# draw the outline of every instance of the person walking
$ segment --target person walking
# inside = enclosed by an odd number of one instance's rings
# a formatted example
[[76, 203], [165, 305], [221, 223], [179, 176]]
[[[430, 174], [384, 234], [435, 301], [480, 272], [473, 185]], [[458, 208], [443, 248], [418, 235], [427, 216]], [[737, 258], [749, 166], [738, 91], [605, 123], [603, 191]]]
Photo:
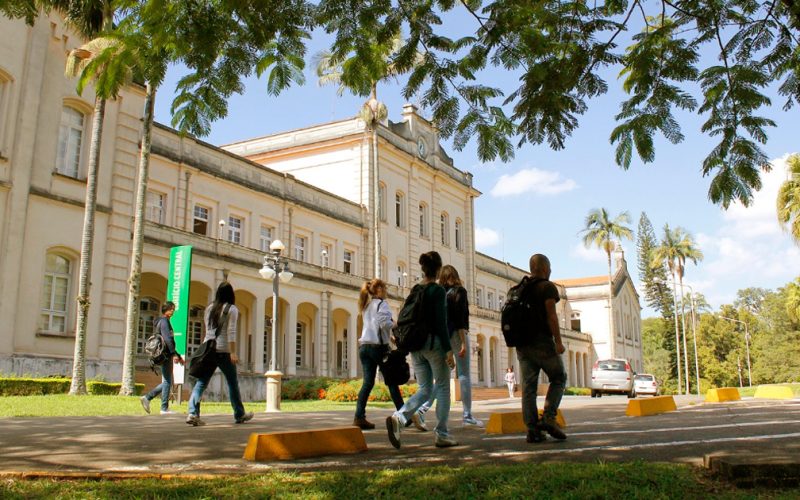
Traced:
[[423, 274], [422, 284], [415, 285], [410, 294], [420, 291], [417, 287], [422, 287], [422, 309], [425, 313], [426, 321], [431, 337], [420, 350], [410, 352], [418, 385], [418, 391], [398, 410], [385, 420], [390, 443], [398, 450], [401, 446], [401, 429], [409, 423], [421, 405], [429, 399], [435, 389], [438, 401], [436, 409], [437, 423], [435, 430], [435, 446], [440, 447], [456, 446], [458, 442], [450, 436], [448, 429], [448, 419], [450, 407], [450, 396], [449, 377], [450, 371], [455, 365], [447, 324], [447, 311], [446, 292], [435, 280], [442, 266], [441, 256], [434, 251], [421, 254], [419, 261]]
[[176, 307], [173, 302], [167, 301], [162, 305], [161, 310], [162, 315], [155, 323], [154, 330], [161, 335], [169, 357], [161, 365], [162, 382], [146, 394], [140, 398], [141, 403], [146, 413], [150, 414], [150, 401], [160, 394], [161, 396], [161, 402], [160, 415], [175, 414], [176, 412], [169, 410], [169, 401], [173, 378], [173, 362], [181, 364], [185, 364], [183, 358], [177, 353], [174, 338], [173, 329], [170, 322], [170, 319], [174, 313]]
[[[469, 349], [469, 310], [468, 295], [455, 267], [451, 265], [444, 265], [439, 273], [438, 282], [446, 291], [447, 307], [447, 323], [450, 341], [453, 351], [458, 353], [455, 358], [457, 375], [460, 384], [464, 426], [484, 427], [484, 423], [473, 416], [472, 411], [471, 383]], [[434, 391], [430, 399], [421, 406], [414, 421], [415, 426], [420, 430], [427, 430], [424, 420], [424, 414], [430, 409], [434, 400], [440, 398]]]
[[[365, 430], [374, 429], [375, 425], [366, 419], [366, 407], [369, 395], [374, 386], [377, 370], [382, 359], [390, 351], [390, 340], [391, 330], [394, 325], [390, 308], [386, 301], [387, 293], [386, 282], [376, 278], [365, 282], [362, 286], [359, 297], [358, 306], [363, 318], [363, 325], [359, 345], [359, 358], [362, 364], [363, 380], [358, 397], [353, 425]], [[389, 392], [396, 409], [400, 409], [403, 405], [403, 399], [399, 386], [387, 384]]]
[[[235, 305], [235, 296], [233, 286], [225, 280], [217, 288], [214, 301], [208, 305], [205, 311], [205, 318], [206, 334], [204, 342], [216, 339], [216, 361], [226, 380], [235, 423], [240, 424], [251, 420], [255, 415], [251, 412], [246, 412], [242, 403], [238, 383], [236, 366], [238, 359], [236, 352], [237, 324], [239, 312]], [[205, 425], [204, 421], [200, 419], [200, 401], [213, 373], [209, 377], [197, 379], [194, 385], [189, 402], [189, 413], [185, 423], [195, 426]]]
[[512, 367], [508, 367], [506, 375], [505, 373], [504, 379], [507, 385], [509, 393], [509, 398], [514, 398], [514, 389], [517, 382], [515, 374]]
[[[528, 429], [526, 441], [530, 443], [542, 442], [546, 440], [544, 432], [557, 439], [562, 440], [568, 438], [556, 421], [557, 411], [564, 393], [567, 377], [561, 354], [566, 351], [561, 338], [555, 305], [560, 299], [557, 287], [550, 281], [551, 267], [549, 259], [541, 254], [533, 254], [529, 261], [530, 275], [523, 278], [523, 288], [522, 297], [532, 307], [534, 320], [530, 328], [526, 344], [516, 346], [521, 373], [523, 419]], [[536, 397], [540, 370], [544, 371], [549, 379], [549, 386], [545, 399], [543, 415], [539, 420]]]

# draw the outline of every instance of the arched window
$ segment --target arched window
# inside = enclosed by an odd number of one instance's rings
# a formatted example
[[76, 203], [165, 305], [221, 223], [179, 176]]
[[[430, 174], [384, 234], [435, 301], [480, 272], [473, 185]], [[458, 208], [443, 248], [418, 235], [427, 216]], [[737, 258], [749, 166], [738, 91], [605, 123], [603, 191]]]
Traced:
[[63, 106], [59, 132], [59, 136], [56, 165], [57, 172], [70, 177], [77, 178], [79, 173], [81, 162], [83, 138], [85, 125], [85, 115], [79, 111], [69, 106]]
[[191, 356], [194, 352], [203, 342], [205, 335], [205, 330], [204, 317], [205, 307], [201, 305], [194, 305], [190, 308], [188, 321], [187, 344], [186, 355]]
[[304, 366], [305, 348], [306, 343], [305, 340], [305, 336], [306, 328], [304, 323], [298, 322], [296, 324], [295, 358], [295, 366], [299, 368]]
[[71, 294], [71, 287], [73, 264], [70, 258], [62, 254], [50, 251], [46, 256], [45, 271], [43, 283], [41, 306], [40, 329], [45, 332], [62, 333], [67, 333], [69, 301]]
[[464, 251], [463, 230], [463, 223], [461, 219], [456, 219], [455, 224], [455, 245], [457, 251]]
[[408, 286], [408, 277], [405, 264], [403, 262], [399, 262], [397, 266], [397, 286], [404, 287]]
[[160, 314], [160, 303], [157, 299], [150, 297], [144, 297], [140, 299], [140, 306], [137, 339], [137, 347], [136, 351], [139, 355], [144, 353], [144, 345], [147, 338], [154, 333], [154, 328], [155, 320], [159, 318]]
[[402, 192], [398, 191], [395, 197], [395, 226], [398, 228], [403, 228], [405, 225], [405, 197]]
[[429, 233], [428, 224], [427, 225], [428, 215], [428, 206], [424, 202], [419, 204], [419, 233], [420, 237], [427, 237]]
[[442, 212], [440, 216], [441, 232], [441, 244], [444, 246], [449, 246], [450, 244], [449, 216], [446, 212]]

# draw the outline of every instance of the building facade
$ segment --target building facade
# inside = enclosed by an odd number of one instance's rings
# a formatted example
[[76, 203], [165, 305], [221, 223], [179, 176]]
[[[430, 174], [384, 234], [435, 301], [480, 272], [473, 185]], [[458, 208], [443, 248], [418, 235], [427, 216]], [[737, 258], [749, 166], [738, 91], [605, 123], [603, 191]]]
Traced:
[[[474, 385], [501, 386], [506, 368], [517, 364], [513, 350], [505, 346], [498, 322], [506, 291], [526, 272], [474, 250], [474, 199], [481, 194], [472, 186], [472, 175], [458, 169], [439, 144], [436, 129], [408, 104], [398, 123], [387, 121], [370, 127], [357, 117], [217, 147], [157, 124], [153, 131], [137, 347], [140, 351], [166, 296], [169, 252], [173, 245], [193, 246], [188, 342], [190, 352], [204, 337], [202, 314], [218, 283], [227, 278], [234, 286], [240, 314], [237, 344], [245, 398], [264, 399], [263, 375], [271, 355], [272, 286], [257, 273], [272, 240], [281, 239], [295, 279], [281, 287], [277, 329], [277, 365], [287, 377], [329, 376], [346, 378], [358, 376], [357, 341], [361, 327], [356, 302], [363, 281], [377, 275], [389, 282], [389, 302], [396, 314], [407, 291], [419, 278], [418, 255], [433, 249], [458, 270], [471, 294], [470, 358]], [[70, 374], [73, 353], [78, 273], [86, 182], [86, 168], [94, 99], [91, 86], [78, 96], [74, 84], [62, 76], [67, 53], [82, 43], [55, 14], [41, 17], [32, 27], [0, 16], [0, 297], [0, 312], [6, 320], [0, 332], [0, 374]], [[106, 106], [101, 152], [87, 344], [87, 376], [119, 380], [122, 365], [135, 193], [144, 89], [132, 84]], [[572, 300], [568, 287], [559, 286], [563, 300], [558, 305], [570, 385], [587, 386], [596, 347], [591, 336], [571, 328]], [[216, 380], [210, 394], [224, 390]]]

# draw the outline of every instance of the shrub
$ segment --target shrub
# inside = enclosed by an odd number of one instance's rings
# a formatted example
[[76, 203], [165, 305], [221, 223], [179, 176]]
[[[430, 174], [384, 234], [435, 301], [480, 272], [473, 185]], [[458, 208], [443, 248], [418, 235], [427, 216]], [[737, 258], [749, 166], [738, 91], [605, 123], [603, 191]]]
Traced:
[[326, 392], [326, 400], [342, 402], [352, 402], [357, 400], [358, 394], [358, 390], [348, 383], [338, 383], [328, 388]]
[[583, 387], [566, 387], [564, 394], [566, 395], [570, 395], [587, 396], [591, 395], [591, 389]]
[[12, 378], [0, 378], [0, 396], [22, 396], [35, 395], [58, 394], [68, 393], [71, 382], [69, 378]]
[[[115, 395], [119, 394], [121, 387], [121, 383], [112, 383], [95, 380], [87, 381], [87, 390], [90, 395]], [[134, 385], [134, 392], [136, 395], [140, 395], [144, 388], [144, 384], [138, 383]]]
[[418, 384], [408, 384], [400, 386], [401, 393], [405, 401], [406, 400], [417, 392], [419, 387]]

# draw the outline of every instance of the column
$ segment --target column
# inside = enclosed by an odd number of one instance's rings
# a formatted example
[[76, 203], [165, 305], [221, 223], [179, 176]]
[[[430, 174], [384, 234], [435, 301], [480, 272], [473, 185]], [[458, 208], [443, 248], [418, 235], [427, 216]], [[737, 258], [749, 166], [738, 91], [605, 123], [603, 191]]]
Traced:
[[358, 371], [358, 363], [359, 363], [357, 351], [357, 339], [360, 335], [356, 332], [357, 324], [357, 316], [351, 313], [348, 318], [347, 324], [348, 326], [347, 347], [348, 355], [348, 367], [349, 377], [353, 378], [357, 377]]
[[325, 376], [330, 376], [330, 360], [331, 347], [330, 343], [331, 321], [331, 291], [323, 291], [321, 295], [320, 322], [320, 335], [318, 343], [319, 345], [319, 368], [318, 375]]
[[284, 328], [284, 351], [285, 355], [284, 362], [285, 369], [284, 373], [288, 376], [292, 376], [296, 374], [296, 332], [297, 314], [295, 306], [291, 304], [287, 304], [286, 309], [285, 320], [283, 324]]
[[254, 372], [263, 374], [266, 370], [264, 360], [264, 352], [265, 354], [264, 344], [266, 339], [265, 326], [265, 307], [266, 297], [262, 296], [257, 296], [255, 300], [254, 309], [253, 307], [255, 318], [254, 325], [253, 342], [255, 343], [254, 350]]
[[486, 387], [491, 387], [490, 358], [491, 353], [489, 346], [489, 336], [485, 335], [481, 346], [484, 354], [483, 359], [483, 370], [485, 379], [484, 381]]

